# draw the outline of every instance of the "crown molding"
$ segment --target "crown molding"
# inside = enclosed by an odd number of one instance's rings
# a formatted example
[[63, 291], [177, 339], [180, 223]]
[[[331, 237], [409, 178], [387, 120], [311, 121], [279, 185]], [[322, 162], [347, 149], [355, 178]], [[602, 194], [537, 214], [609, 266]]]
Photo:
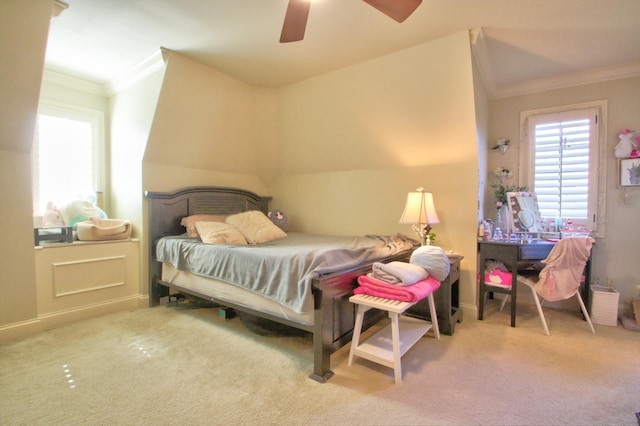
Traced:
[[164, 67], [166, 63], [165, 59], [166, 49], [164, 48], [159, 48], [123, 75], [115, 79], [110, 81], [105, 84], [105, 89], [108, 95], [111, 96], [122, 91], [156, 71]]
[[472, 54], [486, 91], [490, 99], [497, 99], [566, 88], [626, 78], [640, 76], [640, 62], [632, 63], [620, 66], [602, 68], [550, 77], [551, 78], [538, 79], [503, 87], [499, 87], [493, 78], [492, 65], [489, 58], [486, 40], [482, 28], [469, 30]]
[[640, 76], [640, 62], [623, 66], [595, 69], [583, 72], [567, 74], [544, 79], [533, 80], [524, 83], [496, 89], [490, 94], [492, 99], [503, 98], [551, 90], [555, 90], [589, 84]]
[[490, 63], [484, 34], [481, 27], [478, 29], [473, 29], [469, 31], [472, 55], [474, 59], [482, 81], [489, 96], [492, 97], [492, 93], [496, 91], [496, 85], [493, 76], [492, 68]]
[[108, 95], [103, 85], [76, 77], [49, 69], [45, 67], [43, 71], [43, 81], [92, 94], [106, 97]]
[[106, 97], [112, 96], [132, 85], [165, 66], [167, 57], [169, 50], [161, 48], [143, 60], [129, 71], [120, 77], [103, 84], [93, 82], [76, 77], [44, 67], [43, 80], [48, 82], [88, 93]]
[[66, 3], [60, 0], [53, 0], [52, 7], [51, 17], [51, 21], [52, 21], [56, 18], [65, 10], [70, 6]]

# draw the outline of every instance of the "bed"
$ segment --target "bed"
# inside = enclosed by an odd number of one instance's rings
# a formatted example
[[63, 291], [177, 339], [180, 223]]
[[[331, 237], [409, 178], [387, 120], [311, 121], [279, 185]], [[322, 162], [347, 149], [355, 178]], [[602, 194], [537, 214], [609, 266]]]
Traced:
[[[146, 192], [149, 203], [149, 294], [151, 307], [160, 304], [160, 299], [169, 295], [171, 290], [205, 299], [226, 307], [312, 333], [313, 343], [313, 371], [310, 378], [323, 383], [333, 375], [330, 366], [330, 357], [333, 352], [351, 341], [355, 319], [355, 307], [347, 300], [357, 285], [357, 276], [370, 272], [373, 262], [407, 261], [417, 242], [401, 235], [390, 237], [377, 236], [343, 237], [350, 238], [376, 240], [374, 252], [368, 250], [365, 256], [360, 249], [355, 256], [343, 262], [335, 261], [345, 257], [333, 257], [332, 250], [325, 250], [320, 254], [305, 251], [310, 247], [331, 247], [335, 237], [310, 235], [289, 232], [285, 238], [264, 244], [242, 246], [210, 245], [185, 235], [185, 229], [181, 224], [182, 218], [197, 215], [231, 215], [255, 210], [268, 214], [270, 197], [263, 197], [247, 190], [224, 187], [190, 187], [171, 192]], [[277, 268], [270, 264], [272, 257], [293, 257], [292, 251], [305, 253], [304, 257], [325, 256], [303, 271], [278, 275]], [[188, 270], [194, 259], [207, 255], [207, 264], [215, 265], [215, 259], [223, 259], [224, 267], [211, 266], [214, 269], [234, 272], [230, 279], [225, 275], [209, 277], [198, 268], [195, 273]], [[247, 276], [247, 271], [267, 269], [269, 277], [277, 274], [278, 285], [270, 288], [263, 274], [254, 278]], [[365, 328], [381, 319], [384, 312], [372, 311], [365, 321]], [[247, 267], [243, 256], [261, 258], [259, 267]], [[196, 254], [205, 249], [222, 251], [204, 255]], [[284, 281], [289, 288], [285, 295], [281, 296]]]

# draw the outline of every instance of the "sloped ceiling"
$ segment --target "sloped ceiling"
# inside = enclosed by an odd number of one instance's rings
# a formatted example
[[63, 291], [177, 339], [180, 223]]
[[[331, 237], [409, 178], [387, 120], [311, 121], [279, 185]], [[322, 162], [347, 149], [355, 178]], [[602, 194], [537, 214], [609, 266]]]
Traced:
[[118, 79], [162, 47], [179, 52], [255, 86], [278, 87], [395, 51], [463, 31], [470, 31], [485, 83], [491, 96], [505, 96], [520, 92], [636, 75], [640, 75], [640, 0], [424, 0], [419, 8], [403, 23], [396, 22], [360, 0], [313, 0], [304, 41], [282, 44], [278, 41], [288, 0], [66, 0], [70, 7], [52, 22], [46, 60], [49, 69], [102, 84]]

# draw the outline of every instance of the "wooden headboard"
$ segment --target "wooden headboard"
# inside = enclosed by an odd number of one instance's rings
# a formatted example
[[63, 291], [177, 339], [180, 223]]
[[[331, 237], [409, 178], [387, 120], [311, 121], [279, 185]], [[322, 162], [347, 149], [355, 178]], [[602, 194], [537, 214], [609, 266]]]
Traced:
[[159, 298], [158, 291], [163, 291], [156, 284], [156, 280], [160, 278], [161, 266], [157, 261], [155, 250], [157, 241], [164, 236], [184, 234], [186, 230], [180, 223], [183, 217], [198, 214], [233, 214], [251, 210], [259, 210], [266, 214], [268, 213], [268, 204], [272, 197], [263, 197], [247, 190], [225, 187], [200, 186], [196, 187], [189, 187], [172, 192], [155, 192], [147, 191], [145, 195], [149, 201], [149, 226], [148, 230], [149, 240], [149, 274], [150, 286], [149, 291], [150, 303], [153, 307]]

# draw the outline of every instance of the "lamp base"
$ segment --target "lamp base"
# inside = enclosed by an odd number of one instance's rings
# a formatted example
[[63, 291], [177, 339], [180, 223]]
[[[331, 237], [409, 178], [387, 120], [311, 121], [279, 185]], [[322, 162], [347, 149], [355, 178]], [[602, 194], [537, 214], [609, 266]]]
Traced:
[[428, 224], [412, 224], [412, 229], [416, 235], [417, 238], [421, 245], [421, 246], [428, 245], [432, 245], [431, 239], [429, 235], [431, 231], [432, 227]]

